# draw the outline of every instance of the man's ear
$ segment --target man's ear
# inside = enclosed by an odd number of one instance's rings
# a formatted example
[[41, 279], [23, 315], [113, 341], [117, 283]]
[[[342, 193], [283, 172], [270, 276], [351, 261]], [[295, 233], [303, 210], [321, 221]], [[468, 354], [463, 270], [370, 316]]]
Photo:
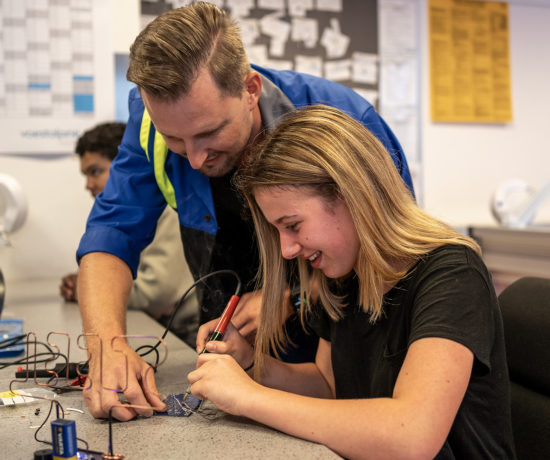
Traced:
[[262, 85], [261, 78], [258, 72], [252, 71], [245, 78], [244, 87], [245, 97], [248, 97], [247, 101], [251, 109], [257, 105], [261, 92]]

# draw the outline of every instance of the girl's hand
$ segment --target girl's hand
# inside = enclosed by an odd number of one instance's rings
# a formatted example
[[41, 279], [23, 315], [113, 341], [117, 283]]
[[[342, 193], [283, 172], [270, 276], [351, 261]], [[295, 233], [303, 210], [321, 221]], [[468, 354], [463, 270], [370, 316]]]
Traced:
[[[224, 335], [223, 341], [207, 341], [218, 322], [218, 318], [202, 325], [199, 329], [197, 336], [197, 353], [201, 353], [205, 347], [208, 353], [223, 354], [232, 356], [242, 368], [247, 368], [253, 363], [254, 357], [254, 349], [248, 342], [237, 330], [232, 323], [229, 323]], [[199, 356], [196, 367], [200, 367], [202, 363], [201, 358], [204, 354]]]
[[226, 354], [207, 354], [199, 355], [198, 368], [188, 374], [188, 379], [191, 385], [190, 390], [193, 395], [203, 400], [209, 399], [217, 408], [234, 415], [244, 415], [244, 404], [250, 399], [252, 391], [257, 391], [261, 386], [250, 378], [238, 363], [230, 356]]

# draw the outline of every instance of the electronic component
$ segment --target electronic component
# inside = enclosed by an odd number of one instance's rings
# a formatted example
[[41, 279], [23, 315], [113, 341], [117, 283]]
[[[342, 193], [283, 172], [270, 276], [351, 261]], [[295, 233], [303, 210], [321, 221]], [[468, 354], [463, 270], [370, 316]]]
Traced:
[[53, 460], [67, 460], [65, 459], [77, 460], [77, 449], [76, 424], [74, 420], [58, 419], [51, 422], [53, 453]]
[[189, 416], [200, 407], [202, 401], [190, 393], [184, 393], [180, 394], [170, 394], [164, 401], [167, 407], [166, 411], [160, 412], [156, 412], [156, 415], [162, 416], [164, 415], [168, 416], [185, 417]]

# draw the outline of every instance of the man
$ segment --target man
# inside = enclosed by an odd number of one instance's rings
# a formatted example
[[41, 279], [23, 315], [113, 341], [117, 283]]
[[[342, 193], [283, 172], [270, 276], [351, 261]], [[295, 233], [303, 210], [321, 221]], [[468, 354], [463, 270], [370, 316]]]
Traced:
[[[158, 220], [155, 237], [150, 245], [143, 250], [137, 272], [137, 277], [133, 284], [129, 295], [128, 308], [143, 310], [156, 319], [163, 321], [171, 314], [174, 307], [193, 281], [185, 261], [181, 256], [183, 252], [178, 223], [177, 214], [169, 209], [165, 210]], [[126, 127], [125, 123], [108, 122], [99, 124], [83, 133], [78, 139], [75, 149], [80, 161], [80, 169], [86, 180], [86, 188], [95, 199], [104, 190], [109, 176], [109, 170], [112, 162], [116, 156]], [[190, 336], [189, 343], [194, 344], [198, 320], [198, 306], [194, 294], [181, 307], [172, 324], [174, 332], [185, 337]], [[63, 277], [60, 287], [60, 294], [67, 301], [77, 301], [77, 273], [72, 273]]]
[[[96, 200], [78, 251], [80, 261], [79, 298], [85, 332], [98, 333], [107, 344], [113, 336], [125, 334], [125, 304], [141, 249], [151, 241], [155, 223], [167, 204], [177, 209], [186, 258], [195, 280], [217, 269], [234, 269], [246, 287], [232, 322], [244, 336], [255, 331], [261, 292], [253, 292], [253, 281], [258, 265], [252, 223], [242, 216], [241, 203], [229, 181], [250, 147], [277, 124], [279, 118], [296, 107], [320, 103], [337, 106], [360, 121], [377, 136], [389, 151], [401, 175], [412, 191], [412, 185], [405, 158], [394, 135], [368, 102], [349, 89], [325, 80], [288, 71], [278, 72], [249, 65], [237, 26], [220, 10], [204, 1], [162, 14], [143, 30], [132, 45], [127, 77], [140, 88], [129, 96], [130, 117], [118, 157], [112, 166], [111, 177], [103, 195]], [[121, 387], [128, 367], [128, 385], [124, 393], [127, 399], [141, 408], [113, 407], [113, 416], [126, 421], [137, 414], [152, 415], [152, 408], [163, 408], [149, 366], [125, 344], [128, 366], [120, 355], [103, 346], [103, 382], [83, 394], [93, 416], [105, 416], [118, 399], [115, 394], [101, 387]], [[200, 292], [201, 322], [218, 317], [236, 283], [229, 277], [211, 277]], [[100, 382], [97, 366], [92, 363], [89, 371], [93, 382]]]

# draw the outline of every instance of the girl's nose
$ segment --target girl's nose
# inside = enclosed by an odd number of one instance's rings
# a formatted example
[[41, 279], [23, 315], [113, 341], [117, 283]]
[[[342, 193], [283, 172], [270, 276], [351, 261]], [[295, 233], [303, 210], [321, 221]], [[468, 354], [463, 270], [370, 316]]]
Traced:
[[292, 259], [298, 256], [301, 250], [301, 245], [293, 238], [287, 236], [281, 235], [280, 239], [281, 241], [281, 248], [282, 256], [286, 259]]

